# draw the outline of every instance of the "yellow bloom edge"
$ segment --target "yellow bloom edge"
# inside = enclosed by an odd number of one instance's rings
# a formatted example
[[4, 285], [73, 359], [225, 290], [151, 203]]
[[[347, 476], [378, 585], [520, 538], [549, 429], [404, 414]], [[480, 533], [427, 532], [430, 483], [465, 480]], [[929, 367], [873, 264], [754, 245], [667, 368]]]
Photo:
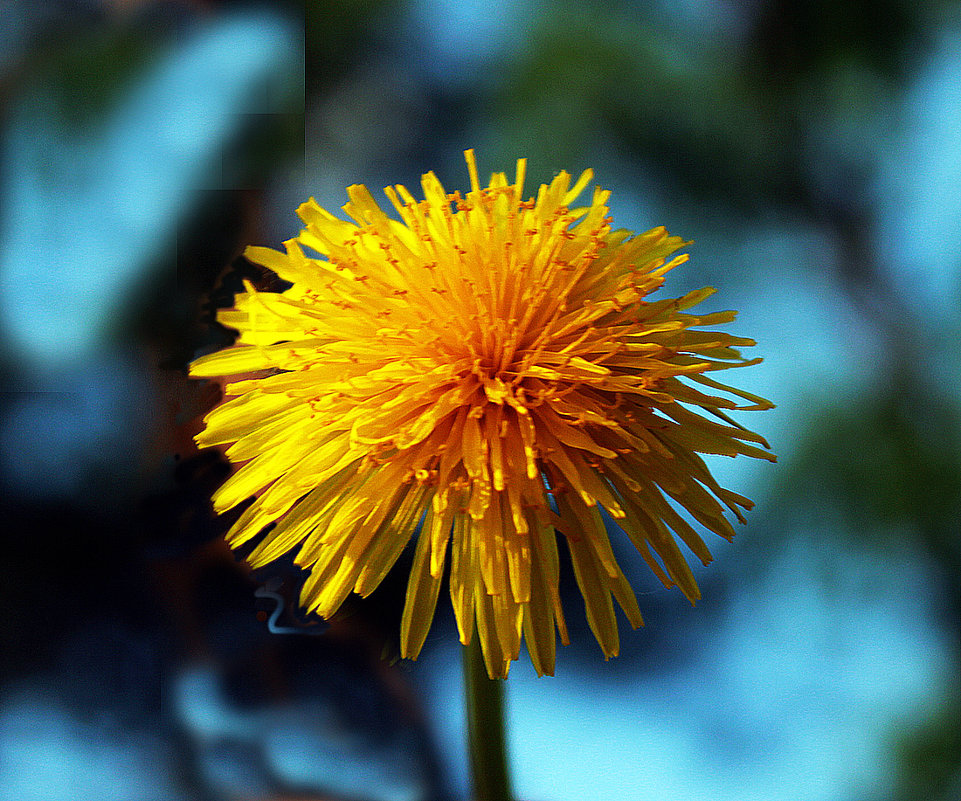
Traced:
[[766, 441], [730, 418], [728, 411], [770, 409], [770, 402], [707, 377], [709, 372], [756, 364], [736, 350], [754, 341], [700, 328], [734, 321], [732, 310], [697, 316], [685, 312], [715, 291], [707, 287], [674, 299], [646, 300], [688, 255], [670, 256], [687, 243], [659, 227], [640, 235], [612, 227], [607, 191], [596, 188], [588, 206], [569, 208], [593, 178], [586, 170], [574, 184], [564, 171], [523, 200], [525, 160], [518, 160], [514, 182], [499, 172], [482, 188], [472, 150], [465, 152], [472, 190], [448, 194], [432, 172], [422, 176], [423, 202], [399, 185], [384, 190], [401, 220], [387, 216], [362, 184], [349, 187], [345, 221], [321, 208], [313, 198], [297, 209], [305, 227], [280, 250], [249, 246], [244, 255], [293, 285], [283, 293], [259, 292], [250, 284], [217, 319], [240, 333], [236, 346], [194, 360], [190, 375], [204, 377], [257, 374], [226, 385], [228, 400], [208, 414], [196, 442], [202, 447], [227, 444], [228, 459], [243, 464], [213, 496], [218, 513], [256, 496], [226, 535], [233, 548], [248, 542], [273, 522], [247, 559], [258, 568], [300, 545], [295, 562], [307, 570], [301, 602], [324, 617], [332, 616], [350, 593], [371, 594], [419, 530], [401, 625], [401, 654], [416, 659], [427, 636], [445, 573], [462, 644], [479, 635], [489, 676], [505, 678], [524, 641], [537, 674], [554, 673], [556, 634], [569, 643], [559, 592], [559, 540], [565, 541], [591, 628], [607, 659], [620, 651], [614, 598], [634, 628], [643, 624], [635, 596], [615, 559], [600, 509], [612, 516], [665, 586], [678, 586], [692, 603], [701, 595], [675, 535], [706, 565], [713, 557], [687, 517], [728, 540], [735, 534], [723, 508], [740, 520], [752, 501], [719, 486], [698, 454], [742, 455], [774, 461]]

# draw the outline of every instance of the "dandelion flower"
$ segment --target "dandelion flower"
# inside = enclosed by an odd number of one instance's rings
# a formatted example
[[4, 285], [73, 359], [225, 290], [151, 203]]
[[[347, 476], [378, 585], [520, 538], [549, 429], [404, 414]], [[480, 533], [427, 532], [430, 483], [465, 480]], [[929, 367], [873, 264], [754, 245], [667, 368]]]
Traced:
[[735, 312], [686, 313], [713, 292], [712, 288], [655, 300], [668, 272], [688, 259], [673, 253], [688, 243], [659, 227], [640, 235], [612, 227], [607, 191], [596, 188], [587, 204], [572, 206], [593, 178], [588, 170], [573, 184], [564, 171], [527, 200], [523, 194], [525, 160], [519, 160], [513, 184], [499, 172], [482, 188], [472, 151], [465, 152], [472, 189], [448, 194], [432, 172], [422, 178], [424, 201], [400, 185], [384, 190], [400, 220], [387, 215], [362, 184], [349, 187], [344, 221], [310, 200], [297, 209], [305, 227], [279, 251], [249, 246], [244, 255], [293, 285], [281, 293], [257, 291], [250, 283], [218, 320], [240, 332], [237, 346], [199, 358], [191, 366], [192, 376], [259, 375], [226, 384], [227, 401], [208, 414], [200, 446], [232, 443], [225, 453], [241, 466], [213, 496], [220, 513], [256, 495], [226, 536], [233, 547], [249, 541], [274, 522], [247, 558], [257, 568], [296, 548], [296, 563], [307, 570], [301, 603], [325, 617], [333, 615], [352, 591], [364, 597], [376, 589], [415, 534], [417, 540], [401, 624], [401, 653], [416, 659], [431, 624], [445, 572], [461, 641], [478, 636], [490, 677], [505, 677], [524, 640], [537, 673], [553, 673], [557, 633], [565, 645], [568, 637], [558, 590], [561, 540], [569, 553], [590, 626], [606, 658], [619, 653], [614, 598], [634, 628], [643, 623], [635, 596], [614, 556], [601, 509], [613, 518], [660, 580], [695, 601], [700, 593], [676, 536], [705, 564], [712, 556], [689, 519], [725, 538], [734, 536], [723, 506], [739, 519], [752, 502], [718, 485], [698, 453], [773, 459], [763, 438], [730, 419], [730, 409], [770, 409], [771, 403], [708, 377], [708, 373], [751, 364], [736, 349], [753, 341], [699, 328], [732, 322]]

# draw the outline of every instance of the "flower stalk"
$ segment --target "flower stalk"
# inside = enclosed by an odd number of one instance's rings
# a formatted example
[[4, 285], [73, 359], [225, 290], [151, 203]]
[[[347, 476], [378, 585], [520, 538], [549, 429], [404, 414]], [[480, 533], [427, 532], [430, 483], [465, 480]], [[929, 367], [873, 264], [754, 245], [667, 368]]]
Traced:
[[463, 650], [463, 660], [468, 732], [468, 745], [471, 775], [475, 801], [513, 801], [508, 770], [503, 701], [505, 679], [490, 679], [483, 658], [479, 637], [475, 636]]

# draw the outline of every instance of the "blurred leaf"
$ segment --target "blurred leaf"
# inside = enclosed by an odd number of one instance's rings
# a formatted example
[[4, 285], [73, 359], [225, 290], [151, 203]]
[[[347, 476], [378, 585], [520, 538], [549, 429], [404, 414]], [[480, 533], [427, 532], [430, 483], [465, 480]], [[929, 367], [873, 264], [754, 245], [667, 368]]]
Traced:
[[50, 103], [49, 113], [58, 116], [62, 124], [75, 133], [85, 129], [89, 134], [108, 121], [111, 106], [162, 53], [162, 39], [139, 27], [108, 26], [94, 29], [84, 28], [79, 32], [59, 31], [58, 46], [42, 52], [29, 91], [42, 93], [45, 101]]
[[762, 117], [750, 83], [738, 70], [730, 53], [686, 40], [673, 31], [639, 18], [637, 14], [615, 13], [589, 17], [576, 9], [543, 17], [518, 62], [506, 65], [495, 93], [494, 108], [506, 145], [548, 164], [578, 163], [591, 148], [606, 140], [642, 157], [656, 174], [669, 174], [688, 190], [709, 195], [725, 203], [754, 202], [786, 179], [785, 150], [793, 145], [772, 120]]
[[358, 61], [358, 52], [371, 45], [376, 36], [379, 21], [385, 33], [390, 31], [390, 24], [397, 24], [393, 13], [399, 5], [398, 0], [303, 0], [306, 17], [306, 67], [308, 79], [307, 90], [310, 95], [330, 87], [340, 79], [350, 66]]
[[956, 801], [961, 795], [961, 697], [955, 694], [946, 699], [934, 715], [916, 728], [900, 736], [896, 749], [898, 764], [898, 778], [893, 798], [897, 801]]
[[792, 463], [781, 466], [774, 492], [789, 509], [838, 509], [849, 521], [848, 529], [862, 536], [883, 536], [884, 531], [913, 532], [932, 550], [956, 569], [960, 550], [955, 527], [961, 504], [961, 438], [954, 408], [937, 397], [912, 398], [893, 389], [860, 399], [858, 405], [825, 411], [810, 425], [801, 450]]
[[807, 83], [826, 79], [842, 64], [856, 63], [876, 74], [890, 80], [902, 79], [922, 43], [928, 12], [927, 4], [898, 0], [846, 0], [842, 2], [827, 0], [768, 0], [760, 5], [751, 36], [757, 72], [774, 83], [775, 95], [782, 95], [786, 91], [803, 92]]
[[769, 208], [772, 200], [811, 214], [821, 203], [809, 170], [840, 171], [839, 183], [850, 188], [851, 170], [874, 168], [870, 146], [886, 129], [885, 104], [901, 87], [927, 39], [928, 21], [924, 5], [895, 0], [845, 2], [775, 0], [738, 13], [748, 27], [746, 42], [731, 33], [703, 38], [667, 22], [653, 10], [610, 0], [586, 16], [581, 5], [562, 0], [551, 5], [531, 31], [528, 46], [499, 72], [492, 104], [505, 150], [528, 153], [533, 161], [555, 165], [577, 164], [598, 147], [621, 149], [659, 178], [672, 181], [671, 192], [685, 191], [706, 202], [743, 212]]

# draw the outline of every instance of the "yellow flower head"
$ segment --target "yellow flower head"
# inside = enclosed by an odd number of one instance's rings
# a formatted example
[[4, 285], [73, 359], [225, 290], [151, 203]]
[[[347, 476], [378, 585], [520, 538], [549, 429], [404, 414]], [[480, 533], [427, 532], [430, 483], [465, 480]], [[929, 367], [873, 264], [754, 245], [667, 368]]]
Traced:
[[479, 635], [489, 675], [506, 676], [524, 638], [537, 673], [553, 673], [556, 631], [568, 643], [560, 601], [558, 538], [565, 542], [585, 604], [587, 619], [606, 657], [619, 653], [612, 595], [635, 628], [643, 623], [634, 594], [615, 560], [599, 507], [615, 519], [664, 585], [677, 585], [693, 603], [700, 593], [674, 535], [706, 564], [712, 556], [679, 507], [706, 528], [728, 539], [734, 533], [721, 504], [739, 519], [752, 502], [716, 484], [698, 452], [773, 459], [763, 438], [731, 420], [724, 410], [771, 408], [769, 402], [706, 377], [709, 372], [752, 364], [735, 349], [753, 341], [695, 327], [732, 322], [734, 311], [695, 316], [684, 312], [714, 292], [709, 287], [677, 298], [649, 299], [686, 255], [666, 259], [686, 243], [659, 228], [637, 236], [612, 228], [607, 192], [597, 188], [587, 206], [571, 207], [593, 176], [588, 170], [572, 185], [563, 171], [533, 199], [523, 198], [525, 160], [519, 160], [513, 184], [501, 172], [481, 187], [472, 151], [466, 153], [472, 190], [448, 194], [432, 172], [422, 178], [425, 200], [417, 201], [403, 185], [384, 190], [402, 221], [387, 216], [363, 185], [349, 187], [345, 222], [310, 200], [297, 210], [306, 227], [280, 251], [250, 246], [245, 255], [294, 285], [280, 294], [247, 289], [219, 319], [240, 332], [238, 346], [197, 359], [190, 368], [195, 377], [264, 371], [259, 377], [227, 384], [229, 400], [208, 414], [198, 445], [229, 443], [228, 458], [244, 463], [213, 496], [219, 512], [257, 495], [227, 535], [236, 547], [276, 522], [248, 557], [258, 567], [299, 546], [295, 562], [308, 570], [301, 602], [324, 617], [332, 616], [352, 590], [364, 597], [376, 588], [419, 529], [401, 627], [401, 652], [416, 658], [431, 624], [448, 557], [450, 594], [462, 643]]

